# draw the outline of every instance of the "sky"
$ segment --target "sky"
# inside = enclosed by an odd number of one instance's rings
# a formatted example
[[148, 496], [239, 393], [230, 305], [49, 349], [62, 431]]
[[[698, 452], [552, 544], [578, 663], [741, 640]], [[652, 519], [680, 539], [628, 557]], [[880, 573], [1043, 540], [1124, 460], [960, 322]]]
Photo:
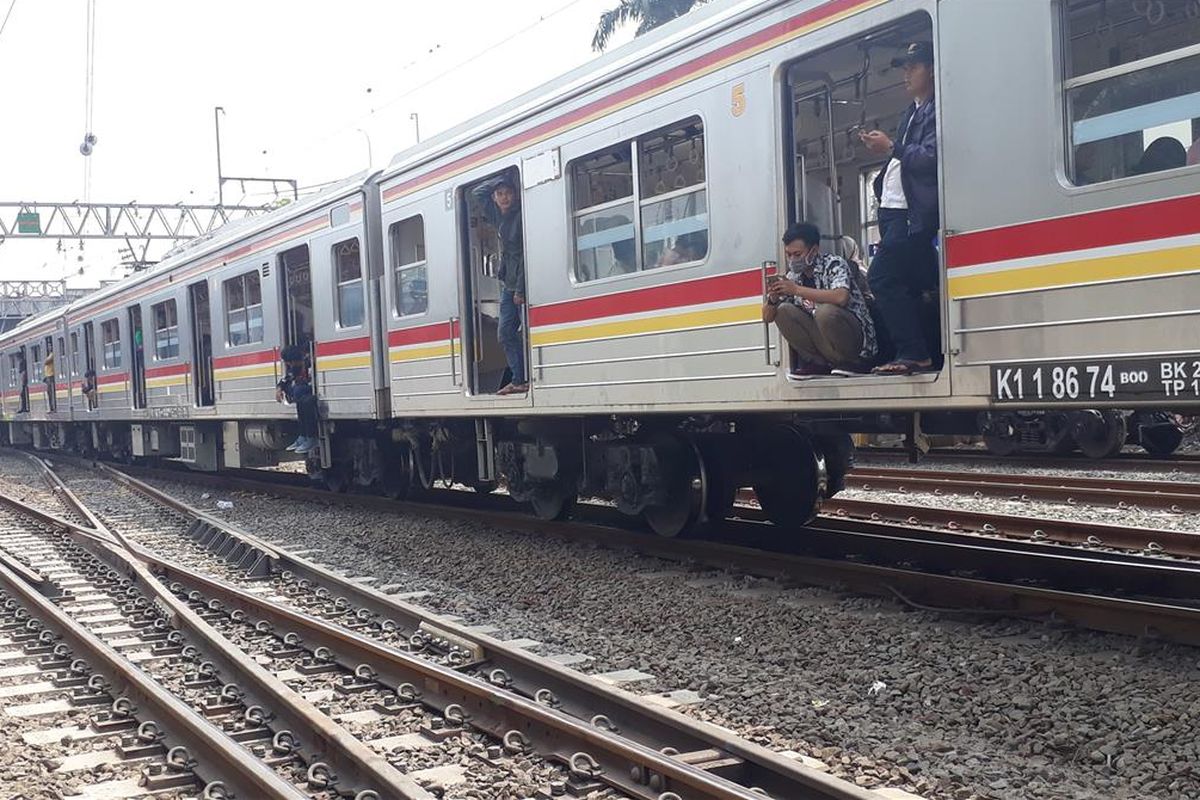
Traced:
[[[302, 188], [345, 177], [373, 165], [377, 170], [417, 140], [412, 114], [418, 114], [421, 138], [427, 138], [596, 57], [589, 46], [597, 17], [617, 0], [525, 0], [503, 3], [480, 0], [343, 0], [335, 4], [313, 0], [96, 0], [92, 130], [98, 141], [89, 160], [78, 151], [85, 133], [87, 0], [17, 0], [0, 39], [0, 73], [5, 76], [5, 124], [0, 125], [0, 201], [68, 202], [85, 199], [85, 162], [90, 160], [91, 202], [214, 203], [217, 196], [214, 107], [221, 106], [221, 155], [224, 174], [298, 179]], [[39, 240], [9, 239], [0, 245], [0, 279], [61, 279], [82, 287], [121, 276], [116, 243]], [[267, 187], [226, 185], [225, 203], [257, 204], [274, 199]], [[633, 36], [627, 29], [610, 46], [618, 46]], [[0, 0], [0, 20], [11, 2]]]

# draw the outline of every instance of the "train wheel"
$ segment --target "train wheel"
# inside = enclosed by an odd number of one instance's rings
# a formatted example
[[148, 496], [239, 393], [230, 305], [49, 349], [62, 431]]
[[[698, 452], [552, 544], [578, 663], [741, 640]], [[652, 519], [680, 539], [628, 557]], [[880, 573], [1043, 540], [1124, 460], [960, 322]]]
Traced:
[[657, 535], [672, 538], [690, 531], [705, 513], [708, 494], [708, 484], [704, 461], [699, 450], [691, 440], [669, 435], [656, 438], [654, 444], [657, 451], [665, 457], [661, 467], [664, 473], [663, 479], [666, 483], [666, 502], [646, 507], [641, 514], [649, 526]]
[[828, 483], [824, 456], [814, 446], [810, 438], [791, 425], [781, 425], [773, 428], [759, 441], [755, 464], [753, 487], [760, 506], [773, 523], [789, 532], [795, 531], [811, 522], [817, 514]]
[[1110, 411], [1099, 412], [1095, 411], [1088, 411], [1080, 413], [1072, 428], [1072, 435], [1081, 452], [1090, 458], [1097, 459], [1109, 458], [1119, 454], [1126, 441], [1127, 435], [1127, 427], [1125, 417], [1118, 412]]
[[1012, 455], [1020, 449], [1020, 440], [1014, 436], [986, 435], [983, 438], [987, 450], [994, 455], [1004, 457]]
[[394, 452], [389, 454], [383, 470], [380, 483], [383, 494], [390, 499], [397, 500], [405, 499], [411, 491], [413, 479], [413, 467], [412, 452], [410, 448], [404, 447]]
[[573, 487], [568, 487], [560, 483], [547, 483], [538, 485], [531, 494], [529, 500], [534, 513], [539, 519], [548, 521], [563, 520], [569, 517], [573, 511], [577, 502], [577, 494]]

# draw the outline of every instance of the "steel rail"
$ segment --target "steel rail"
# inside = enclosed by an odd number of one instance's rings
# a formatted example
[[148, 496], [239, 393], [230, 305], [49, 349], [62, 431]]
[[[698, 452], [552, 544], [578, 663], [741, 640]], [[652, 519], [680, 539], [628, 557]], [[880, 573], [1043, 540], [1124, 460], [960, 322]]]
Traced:
[[1106, 548], [1200, 560], [1200, 533], [1055, 519], [1028, 517], [962, 509], [916, 505], [906, 505], [877, 501], [838, 498], [824, 502], [822, 508], [823, 522], [836, 525], [839, 519], [857, 519], [874, 522], [883, 521], [904, 525], [910, 528], [925, 527], [950, 533], [966, 532], [976, 536], [987, 536], [1092, 548]]
[[[636, 797], [657, 797], [662, 790], [684, 791], [687, 798], [761, 798], [751, 787], [781, 798], [829, 798], [833, 800], [865, 800], [876, 795], [736, 736], [726, 730], [654, 704], [579, 673], [341, 577], [190, 506], [121, 471], [99, 463], [98, 468], [114, 480], [183, 515], [198, 520], [223, 535], [220, 546], [239, 540], [246, 548], [269, 554], [273, 566], [320, 583], [335, 585], [346, 598], [387, 618], [418, 628], [424, 623], [480, 647], [492, 673], [499, 668], [507, 679], [526, 688], [524, 695], [506, 692], [498, 696], [496, 686], [401, 651], [333, 623], [265, 601], [258, 596], [163, 558], [112, 530], [131, 552], [148, 564], [165, 579], [213, 596], [280, 629], [302, 630], [306, 647], [328, 647], [349, 670], [364, 662], [377, 670], [382, 681], [397, 686], [406, 683], [424, 687], [423, 701], [441, 709], [456, 704], [474, 711], [469, 723], [500, 738], [516, 729], [540, 746], [534, 752], [549, 753], [568, 765], [577, 752], [587, 753], [603, 766], [602, 780]], [[695, 756], [737, 777], [737, 783], [686, 763]], [[620, 735], [592, 724], [599, 708]], [[543, 689], [559, 702], [553, 709], [532, 699]], [[665, 746], [679, 752], [674, 758], [659, 753]]]
[[1146, 481], [1069, 478], [964, 472], [942, 472], [918, 469], [904, 470], [857, 468], [846, 477], [847, 486], [864, 490], [919, 491], [945, 492], [978, 496], [1011, 497], [1071, 503], [1081, 502], [1106, 504], [1122, 508], [1130, 506], [1167, 509], [1177, 513], [1200, 511], [1200, 485], [1190, 488], [1190, 484], [1169, 484]]
[[[733, 522], [738, 534], [760, 538], [771, 537], [772, 551], [714, 542], [664, 539], [611, 526], [542, 521], [523, 513], [499, 510], [494, 502], [479, 508], [392, 501], [382, 497], [335, 494], [289, 484], [138, 468], [132, 472], [226, 488], [241, 488], [331, 504], [367, 507], [393, 513], [416, 513], [434, 517], [477, 522], [619, 549], [628, 549], [669, 560], [696, 563], [718, 569], [740, 569], [750, 573], [892, 597], [939, 608], [954, 601], [960, 605], [943, 610], [990, 615], [1029, 616], [1055, 618], [1085, 628], [1119, 634], [1156, 637], [1193, 645], [1200, 644], [1200, 610], [1185, 605], [1117, 598], [1024, 585], [1017, 583], [937, 574], [915, 570], [777, 552], [781, 536], [772, 526]], [[972, 551], [981, 559], [990, 559], [989, 540], [984, 540]], [[807, 528], [794, 540], [803, 544], [815, 529]], [[1086, 577], [1087, 563], [1079, 564], [1079, 573]]]
[[[240, 796], [281, 800], [295, 800], [308, 797], [262, 762], [249, 756], [248, 752], [192, 708], [172, 695], [169, 691], [41, 594], [42, 587], [29, 585], [22, 576], [0, 563], [0, 585], [68, 645], [76, 656], [83, 658], [111, 683], [113, 694], [129, 699], [140, 711], [139, 716], [156, 723], [168, 739], [186, 747], [189, 755], [195, 757], [203, 773], [207, 773]], [[1, 504], [44, 525], [57, 525], [15, 499], [0, 495]]]
[[113, 543], [107, 537], [120, 538], [103, 527], [97, 530], [65, 520], [0, 494], [0, 503], [21, 506], [26, 515], [70, 533], [78, 544], [114, 569], [126, 575], [133, 585], [171, 616], [172, 624], [206, 647], [206, 656], [230, 679], [236, 676], [249, 704], [255, 704], [271, 710], [279, 721], [299, 736], [308, 752], [318, 753], [334, 770], [345, 786], [364, 798], [373, 793], [380, 797], [408, 800], [434, 800], [432, 795], [373, 751], [218, 633], [191, 608], [176, 597], [152, 575], [148, 567], [154, 561], [141, 558], [137, 552]]
[[[1200, 473], [1200, 454], [1178, 454], [1165, 458], [1123, 453], [1111, 458], [1095, 459], [1079, 454], [1073, 456], [1053, 453], [1019, 452], [1009, 456], [1000, 456], [981, 449], [970, 450], [947, 448], [934, 448], [925, 453], [923, 458], [932, 461], [961, 459], [966, 460], [981, 460], [1004, 463], [1019, 463], [1023, 460], [1042, 468], [1081, 469], [1096, 470], [1103, 469], [1154, 472], [1175, 472]], [[898, 448], [867, 447], [858, 449], [857, 454], [865, 458], [906, 459], [910, 456], [907, 451]]]

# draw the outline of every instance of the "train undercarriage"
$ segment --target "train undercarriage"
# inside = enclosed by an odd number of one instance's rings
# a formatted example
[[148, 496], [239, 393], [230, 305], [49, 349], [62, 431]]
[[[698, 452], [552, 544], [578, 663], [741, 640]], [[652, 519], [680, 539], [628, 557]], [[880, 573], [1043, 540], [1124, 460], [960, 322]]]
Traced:
[[302, 460], [310, 477], [332, 491], [370, 491], [401, 500], [438, 487], [461, 486], [483, 493], [503, 490], [545, 520], [568, 518], [580, 498], [608, 503], [628, 516], [641, 518], [654, 533], [669, 537], [702, 533], [729, 515], [740, 488], [752, 487], [765, 514], [785, 530], [796, 530], [815, 518], [823, 501], [839, 493], [853, 464], [852, 431], [901, 433], [915, 458], [922, 433], [982, 433], [989, 449], [1001, 456], [1021, 451], [1067, 452], [1076, 448], [1095, 459], [1113, 455], [1127, 443], [1139, 444], [1155, 455], [1170, 455], [1184, 438], [1182, 420], [1167, 412], [1082, 411], [999, 414], [889, 414], [827, 419], [787, 415], [510, 418], [448, 418], [381, 422], [336, 420], [323, 422], [319, 449], [305, 458], [284, 450], [293, 433], [291, 421], [149, 421], [141, 423], [14, 422], [6, 426], [12, 444], [129, 461], [174, 460], [201, 471], [264, 467]]

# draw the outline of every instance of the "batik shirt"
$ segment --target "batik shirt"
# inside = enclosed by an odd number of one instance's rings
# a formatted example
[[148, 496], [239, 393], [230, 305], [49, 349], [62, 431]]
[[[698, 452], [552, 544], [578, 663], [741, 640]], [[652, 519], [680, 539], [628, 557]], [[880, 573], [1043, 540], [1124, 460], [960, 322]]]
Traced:
[[[874, 359], [878, 349], [875, 329], [868, 305], [851, 273], [849, 264], [842, 258], [833, 254], [819, 253], [813, 263], [810, 272], [805, 265], [789, 266], [788, 279], [800, 285], [821, 290], [848, 289], [851, 298], [845, 308], [853, 314], [859, 323], [863, 334], [863, 346], [859, 356], [866, 361]], [[801, 297], [788, 297], [793, 303], [811, 312], [815, 310], [812, 303], [803, 301]]]

